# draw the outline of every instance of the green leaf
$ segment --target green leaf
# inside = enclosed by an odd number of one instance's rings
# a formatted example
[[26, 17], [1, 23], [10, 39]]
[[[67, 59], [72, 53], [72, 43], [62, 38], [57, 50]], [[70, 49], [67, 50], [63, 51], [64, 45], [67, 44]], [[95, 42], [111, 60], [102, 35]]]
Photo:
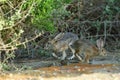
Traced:
[[0, 0], [0, 2], [5, 2], [7, 0]]

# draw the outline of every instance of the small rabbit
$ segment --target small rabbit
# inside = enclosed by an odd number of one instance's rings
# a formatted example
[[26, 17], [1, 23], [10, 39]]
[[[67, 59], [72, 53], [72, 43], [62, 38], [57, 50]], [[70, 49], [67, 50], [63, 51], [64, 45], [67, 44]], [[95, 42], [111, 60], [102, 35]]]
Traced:
[[[77, 57], [78, 57], [78, 59], [85, 62], [89, 63], [90, 58], [91, 58], [98, 55], [104, 55], [102, 56], [106, 55], [106, 51], [107, 52], [103, 47], [104, 47], [104, 42], [101, 38], [96, 41], [96, 45], [95, 45], [92, 43], [86, 40], [80, 39], [81, 40], [76, 40], [72, 45], [72, 47], [75, 51], [74, 55]], [[80, 54], [84, 54], [84, 59], [82, 60], [82, 58], [78, 55]]]
[[[77, 39], [78, 41], [78, 36], [75, 34], [71, 32], [67, 32], [63, 33], [59, 33], [55, 38], [48, 42], [53, 46], [51, 46], [54, 52], [52, 54], [53, 56], [62, 60], [64, 60], [66, 57], [67, 56], [66, 51], [68, 48], [72, 51], [73, 54], [74, 52], [74, 51], [71, 46]], [[62, 57], [61, 58], [56, 55], [57, 52], [62, 52]], [[74, 56], [69, 57], [71, 58]]]

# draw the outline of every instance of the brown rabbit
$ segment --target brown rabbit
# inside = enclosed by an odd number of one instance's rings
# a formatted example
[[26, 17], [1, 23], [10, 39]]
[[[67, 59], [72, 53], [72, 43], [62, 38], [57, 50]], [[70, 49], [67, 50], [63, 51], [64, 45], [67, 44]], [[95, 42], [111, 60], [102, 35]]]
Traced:
[[[52, 48], [54, 52], [52, 54], [53, 56], [62, 60], [64, 60], [66, 57], [67, 56], [66, 51], [68, 48], [72, 51], [73, 54], [74, 52], [74, 51], [71, 47], [72, 44], [77, 40], [78, 40], [78, 36], [75, 34], [71, 32], [67, 32], [63, 33], [60, 33], [53, 39], [48, 42], [52, 45], [50, 47]], [[59, 53], [57, 52], [62, 52], [62, 57], [61, 58], [56, 55], [56, 53]], [[70, 58], [71, 59], [73, 56], [70, 57]]]
[[[106, 55], [106, 50], [102, 47], [104, 47], [104, 42], [101, 38], [96, 41], [96, 45], [95, 45], [90, 42], [89, 41], [80, 39], [81, 40], [77, 40], [73, 43], [72, 47], [75, 51], [75, 56], [77, 56], [79, 60], [89, 63], [90, 58], [91, 58], [98, 55]], [[80, 54], [84, 53], [82, 54], [84, 54], [84, 59], [83, 59], [78, 55]]]

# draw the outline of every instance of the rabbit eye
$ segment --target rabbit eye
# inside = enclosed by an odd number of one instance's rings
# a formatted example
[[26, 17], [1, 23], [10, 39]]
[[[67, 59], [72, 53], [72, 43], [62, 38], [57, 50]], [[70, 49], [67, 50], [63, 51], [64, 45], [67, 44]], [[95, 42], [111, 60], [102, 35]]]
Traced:
[[103, 48], [102, 51], [103, 52], [104, 52]]
[[55, 43], [59, 42], [57, 41], [53, 42]]

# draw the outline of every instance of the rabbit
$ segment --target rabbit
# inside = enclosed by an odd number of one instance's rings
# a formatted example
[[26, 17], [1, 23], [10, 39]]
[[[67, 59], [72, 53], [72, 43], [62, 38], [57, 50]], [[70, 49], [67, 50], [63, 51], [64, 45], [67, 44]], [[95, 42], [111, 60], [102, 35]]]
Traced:
[[[79, 39], [77, 35], [71, 32], [63, 32], [65, 33], [62, 32], [60, 33], [53, 39], [48, 42], [53, 46], [51, 46], [53, 50], [53, 51], [52, 55], [57, 58], [63, 60], [66, 58], [67, 54], [66, 55], [66, 50], [70, 49], [72, 52], [73, 54], [74, 52], [74, 51], [71, 46], [75, 41]], [[55, 54], [59, 52], [62, 52], [62, 57], [59, 57]], [[70, 59], [75, 56], [73, 55], [70, 57]]]
[[[94, 57], [98, 55], [102, 55], [105, 56], [107, 52], [106, 49], [102, 48], [104, 47], [104, 42], [101, 38], [96, 41], [96, 45], [92, 43], [89, 41], [81, 39], [75, 41], [72, 45], [72, 47], [75, 51], [74, 55], [80, 60], [80, 61], [89, 63], [89, 60]], [[84, 55], [84, 59], [80, 58], [82, 57], [78, 55], [83, 54]]]

